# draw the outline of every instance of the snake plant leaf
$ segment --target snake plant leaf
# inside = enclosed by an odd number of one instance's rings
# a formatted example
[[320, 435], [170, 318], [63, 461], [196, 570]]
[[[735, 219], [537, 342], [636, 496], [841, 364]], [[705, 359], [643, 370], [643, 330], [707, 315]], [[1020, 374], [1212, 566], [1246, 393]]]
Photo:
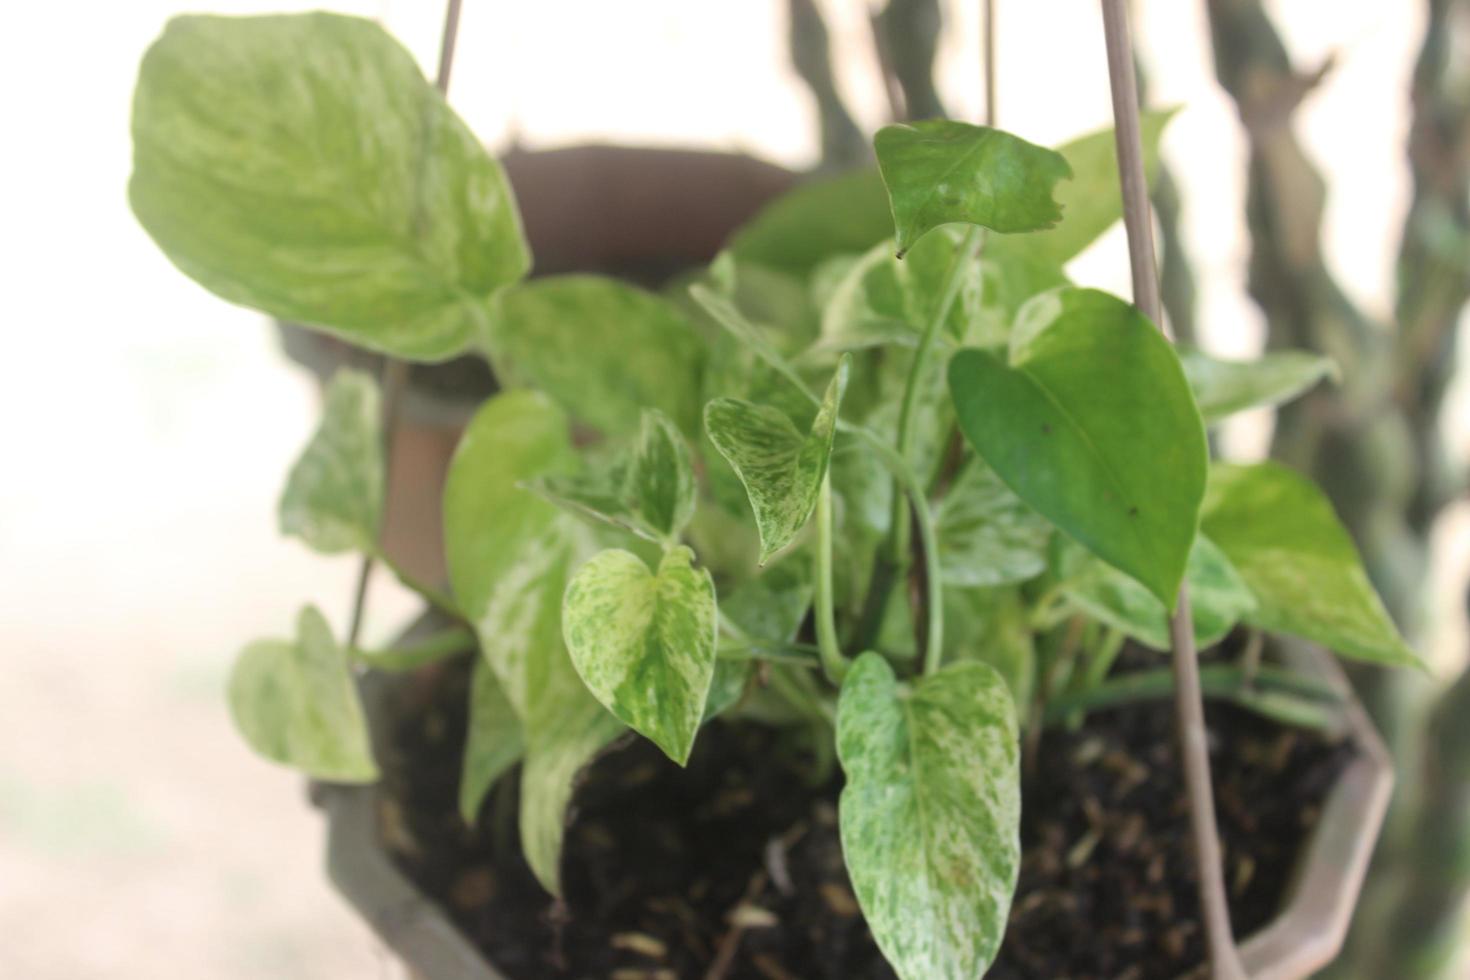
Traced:
[[320, 426], [290, 472], [278, 509], [281, 533], [298, 537], [316, 551], [327, 554], [354, 550], [372, 553], [377, 548], [384, 501], [385, 468], [383, 459], [379, 391], [373, 377], [363, 372], [343, 368], [333, 375], [325, 394], [323, 416]]
[[1206, 477], [1207, 449], [1203, 425], [1173, 348], [1144, 317], [1124, 301], [1096, 290], [1067, 288], [1038, 296], [1022, 309], [1010, 339], [1009, 363], [989, 351], [962, 349], [949, 364], [949, 386], [963, 434], [1012, 491], [1036, 511], [1106, 561], [1138, 580], [1172, 610], [1195, 536]]
[[[1070, 541], [1061, 545], [1061, 590], [1068, 600], [1093, 618], [1154, 649], [1167, 651], [1171, 646], [1168, 614], [1159, 599], [1130, 577], [1104, 563]], [[1223, 552], [1203, 534], [1197, 537], [1190, 554], [1186, 575], [1197, 647], [1204, 648], [1222, 640], [1238, 622], [1249, 617], [1258, 607], [1255, 597]]]
[[493, 668], [482, 656], [475, 662], [471, 684], [468, 726], [459, 790], [459, 806], [461, 815], [467, 824], [474, 825], [483, 800], [500, 777], [525, 755], [523, 728], [520, 718], [506, 696]]
[[941, 563], [946, 586], [995, 586], [1026, 581], [1045, 571], [1052, 526], [1015, 495], [981, 457], [971, 457], [935, 510]]
[[380, 775], [373, 758], [367, 726], [350, 668], [347, 652], [337, 644], [325, 619], [316, 607], [303, 608], [298, 618], [296, 639], [290, 641], [266, 640], [249, 645], [238, 657], [228, 682], [228, 700], [235, 726], [254, 750], [266, 758], [299, 770], [316, 779], [342, 783], [372, 783]]
[[790, 543], [810, 517], [831, 458], [841, 401], [847, 384], [850, 358], [844, 356], [827, 388], [809, 434], [802, 437], [786, 414], [769, 407], [730, 398], [716, 398], [705, 407], [705, 430], [718, 451], [733, 468], [746, 488], [761, 539], [761, 564]]
[[[1057, 187], [1056, 197], [1062, 208], [1063, 218], [1054, 228], [1029, 234], [994, 237], [986, 244], [986, 254], [997, 262], [1007, 264], [1027, 262], [1039, 268], [1060, 268], [1079, 254], [1122, 217], [1122, 204], [1113, 129], [1107, 128], [1079, 137], [1057, 148], [1070, 167], [1073, 178]], [[1145, 111], [1140, 122], [1146, 172], [1150, 182], [1158, 171], [1160, 139], [1166, 126], [1177, 109]]]
[[879, 130], [874, 141], [879, 167], [889, 196], [896, 232], [896, 252], [901, 258], [927, 231], [946, 223], [965, 222], [1005, 233], [1027, 232], [1052, 227], [1062, 216], [1061, 206], [1052, 198], [1055, 183], [1073, 175], [1063, 155], [1000, 130], [949, 120], [929, 120], [908, 124], [888, 125]]
[[737, 259], [807, 277], [825, 260], [837, 255], [861, 252], [892, 236], [892, 220], [879, 172], [871, 168], [807, 181], [775, 200], [733, 236], [728, 249]]
[[1352, 539], [1337, 518], [1326, 496], [1304, 477], [1278, 463], [1268, 462], [1251, 465], [1216, 465], [1211, 468], [1201, 527], [1228, 557], [1255, 596], [1259, 607], [1246, 620], [1265, 629], [1298, 636], [1322, 645], [1343, 656], [1381, 664], [1422, 666], [1422, 661], [1404, 642], [1372, 587]]
[[594, 547], [588, 533], [571, 517], [521, 486], [545, 475], [575, 471], [567, 414], [546, 396], [530, 390], [503, 392], [487, 401], [468, 426], [449, 468], [444, 497], [445, 546], [450, 579], [462, 610], [476, 628], [484, 656], [521, 724], [526, 759], [522, 768], [520, 829], [523, 849], [536, 877], [549, 892], [560, 895], [559, 866], [568, 805], [578, 773], [625, 728], [592, 697], [574, 670], [559, 628], [561, 602], [572, 567]]
[[613, 715], [654, 742], [677, 764], [685, 765], [702, 719], [714, 671], [717, 647], [715, 590], [708, 570], [693, 568], [693, 551], [681, 546], [668, 549], [654, 575], [637, 555], [618, 549], [603, 550], [581, 567], [568, 585], [563, 606], [563, 631], [574, 666], [589, 690]]
[[537, 279], [501, 292], [484, 339], [499, 374], [547, 392], [576, 419], [613, 436], [636, 435], [644, 408], [658, 408], [691, 438], [698, 432], [701, 380], [706, 357], [705, 342], [675, 306], [658, 296], [610, 278], [588, 275], [568, 275]]
[[983, 975], [994, 958], [1005, 929], [1020, 863], [1020, 786], [1017, 718], [1005, 681], [985, 663], [954, 663], [904, 689], [882, 656], [869, 652], [857, 659], [844, 680], [838, 706], [837, 750], [847, 781], [839, 802], [841, 847], [858, 901], [879, 948], [902, 980], [972, 980]]
[[486, 319], [488, 298], [526, 273], [530, 261], [513, 196], [501, 168], [420, 72], [411, 55], [375, 23], [364, 19], [316, 13], [245, 18], [188, 15], [173, 19], [143, 59], [132, 106], [133, 168], [128, 197], [140, 223], [175, 265], [206, 288], [229, 300], [289, 321], [311, 325], [358, 345], [407, 359], [440, 361], [462, 351]]
[[1331, 358], [1306, 351], [1272, 351], [1253, 361], [1235, 361], [1216, 358], [1197, 349], [1179, 348], [1180, 359], [1204, 420], [1208, 423], [1216, 422], [1232, 414], [1252, 408], [1277, 406], [1299, 396], [1325, 378], [1336, 380], [1338, 374], [1336, 364]]

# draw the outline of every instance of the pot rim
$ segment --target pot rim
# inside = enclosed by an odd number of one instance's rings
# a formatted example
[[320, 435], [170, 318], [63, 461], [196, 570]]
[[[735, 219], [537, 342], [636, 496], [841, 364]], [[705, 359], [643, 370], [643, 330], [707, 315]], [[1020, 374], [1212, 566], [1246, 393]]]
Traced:
[[[1250, 980], [1303, 980], [1330, 962], [1342, 948], [1389, 802], [1394, 782], [1393, 760], [1334, 657], [1318, 647], [1282, 640], [1279, 647], [1293, 666], [1331, 684], [1344, 695], [1343, 732], [1354, 740], [1356, 754], [1329, 791], [1316, 826], [1297, 859], [1297, 869], [1280, 912], [1261, 928], [1237, 944]], [[425, 980], [507, 980], [458, 929], [438, 903], [427, 896], [393, 864], [377, 831], [378, 786], [313, 785], [313, 799], [325, 812], [327, 827], [327, 875], [333, 884], [387, 946]], [[362, 677], [364, 699], [375, 730], [381, 722], [382, 707], [391, 679], [378, 674]], [[408, 629], [406, 637], [430, 626], [427, 616]]]

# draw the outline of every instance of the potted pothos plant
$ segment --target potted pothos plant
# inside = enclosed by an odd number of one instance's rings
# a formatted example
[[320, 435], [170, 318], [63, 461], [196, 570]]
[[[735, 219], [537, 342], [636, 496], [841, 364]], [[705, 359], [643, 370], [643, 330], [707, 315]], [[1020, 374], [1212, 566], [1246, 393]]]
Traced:
[[[944, 119], [883, 128], [874, 139], [878, 168], [799, 187], [734, 235], [716, 261], [657, 292], [596, 274], [526, 278], [532, 262], [506, 175], [397, 43], [371, 21], [324, 14], [254, 18], [178, 17], [144, 57], [134, 102], [131, 204], [142, 225], [180, 270], [222, 297], [403, 362], [485, 357], [503, 389], [478, 408], [453, 457], [442, 500], [447, 583], [405, 578], [435, 612], [391, 649], [362, 649], [308, 606], [291, 636], [247, 645], [228, 683], [235, 724], [256, 751], [341, 791], [368, 832], [352, 845], [393, 855], [372, 887], [403, 888], [437, 925], [397, 944], [420, 969], [442, 976], [892, 976], [1172, 976], [1200, 962], [1182, 796], [1169, 748], [1169, 676], [1156, 659], [1184, 586], [1202, 659], [1237, 929], [1270, 922], [1301, 865], [1364, 734], [1342, 741], [1343, 693], [1279, 652], [1274, 636], [1296, 637], [1350, 659], [1413, 666], [1328, 501], [1306, 479], [1277, 464], [1210, 461], [1207, 429], [1231, 413], [1288, 399], [1332, 374], [1324, 358], [1290, 351], [1239, 364], [1176, 348], [1128, 301], [1069, 283], [1064, 265], [1120, 217], [1111, 132], [1048, 149], [997, 129]], [[352, 551], [394, 564], [380, 546], [385, 490], [384, 394], [369, 373], [343, 369], [328, 384], [322, 423], [289, 475], [280, 505], [281, 531], [328, 555]], [[1167, 112], [1143, 116], [1144, 156], [1154, 159]]]

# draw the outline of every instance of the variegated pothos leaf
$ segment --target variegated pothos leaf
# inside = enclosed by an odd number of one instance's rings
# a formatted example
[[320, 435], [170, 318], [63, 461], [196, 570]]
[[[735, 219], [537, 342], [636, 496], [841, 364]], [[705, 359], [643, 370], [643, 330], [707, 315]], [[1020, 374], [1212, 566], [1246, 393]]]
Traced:
[[678, 764], [686, 764], [704, 711], [714, 671], [716, 654], [716, 603], [713, 582], [707, 570], [693, 568], [693, 551], [683, 546], [668, 549], [654, 575], [637, 555], [616, 548], [602, 551], [581, 567], [568, 585], [563, 606], [563, 631], [574, 666], [591, 692], [615, 716], [650, 739]]
[[460, 813], [467, 824], [474, 825], [483, 799], [497, 780], [524, 755], [524, 741], [522, 725], [516, 712], [507, 699], [494, 670], [485, 658], [478, 658], [474, 667], [471, 686], [468, 728], [460, 781], [459, 803]]
[[372, 552], [377, 546], [383, 507], [385, 479], [378, 388], [371, 375], [346, 368], [334, 374], [326, 390], [322, 422], [290, 472], [278, 509], [281, 533], [298, 537], [315, 551], [330, 554], [351, 550]]
[[803, 438], [784, 412], [732, 398], [717, 398], [706, 405], [705, 430], [720, 453], [729, 462], [745, 486], [761, 538], [761, 564], [792, 541], [810, 517], [831, 458], [840, 407], [849, 374], [850, 357], [844, 356], [829, 384], [809, 433]]
[[838, 708], [837, 748], [847, 782], [840, 799], [840, 835], [845, 859], [859, 903], [878, 945], [902, 980], [973, 980], [983, 975], [993, 960], [1004, 932], [1020, 864], [1020, 799], [1017, 719], [1006, 684], [990, 666], [975, 662], [953, 664], [903, 689], [885, 659], [871, 651], [858, 658], [844, 680]]

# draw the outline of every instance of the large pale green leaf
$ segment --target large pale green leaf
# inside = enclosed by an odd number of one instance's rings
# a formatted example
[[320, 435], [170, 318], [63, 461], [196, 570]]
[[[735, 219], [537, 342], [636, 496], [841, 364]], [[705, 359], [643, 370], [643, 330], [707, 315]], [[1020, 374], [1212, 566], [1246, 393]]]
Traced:
[[385, 472], [382, 448], [379, 395], [375, 381], [366, 373], [343, 368], [334, 375], [326, 390], [323, 416], [320, 426], [292, 469], [278, 507], [281, 533], [299, 537], [315, 550], [327, 554], [353, 550], [373, 552], [377, 547], [383, 507]]
[[[1063, 210], [1062, 220], [1054, 228], [1029, 234], [992, 238], [986, 245], [987, 254], [999, 261], [1027, 260], [1043, 268], [1060, 267], [1076, 256], [1122, 217], [1122, 205], [1113, 129], [1104, 129], [1072, 140], [1057, 149], [1071, 167], [1072, 179], [1058, 186], [1056, 196]], [[1150, 111], [1143, 114], [1141, 124], [1146, 173], [1151, 181], [1158, 168], [1160, 139], [1164, 128], [1176, 111], [1171, 109]]]
[[968, 462], [937, 507], [936, 518], [941, 562], [946, 586], [994, 586], [1027, 580], [1045, 571], [1052, 526], [1010, 490], [983, 459], [977, 456]]
[[495, 306], [486, 342], [498, 370], [507, 377], [527, 383], [551, 395], [577, 419], [612, 435], [632, 435], [638, 431], [643, 408], [661, 409], [687, 436], [697, 434], [705, 343], [675, 306], [658, 296], [610, 278], [587, 275], [567, 275], [534, 280], [502, 292]]
[[681, 546], [668, 550], [654, 575], [637, 555], [618, 549], [603, 550], [579, 569], [567, 587], [563, 608], [563, 630], [573, 664], [590, 691], [615, 716], [657, 744], [675, 763], [686, 764], [704, 711], [716, 660], [716, 606], [713, 582], [707, 570], [693, 568], [693, 551]]
[[799, 433], [786, 414], [770, 407], [729, 398], [716, 398], [705, 407], [705, 430], [717, 449], [738, 474], [747, 491], [760, 535], [762, 564], [791, 541], [810, 517], [831, 457], [841, 400], [847, 383], [849, 360], [844, 356], [828, 386], [811, 429], [805, 437]]
[[[1169, 616], [1160, 600], [1136, 581], [1069, 542], [1063, 544], [1059, 572], [1065, 597], [1097, 620], [1116, 629], [1156, 650], [1170, 650]], [[1239, 621], [1248, 617], [1257, 607], [1254, 596], [1226, 556], [1205, 535], [1199, 535], [1191, 551], [1186, 574], [1197, 647], [1203, 648], [1222, 640]]]
[[360, 345], [410, 359], [440, 360], [462, 351], [486, 317], [486, 302], [496, 290], [524, 276], [530, 263], [513, 197], [500, 167], [424, 78], [409, 53], [372, 21], [323, 13], [292, 16], [174, 18], [144, 58], [132, 106], [133, 174], [128, 190], [133, 210], [148, 233], [182, 271], [227, 300], [320, 328]]
[[859, 904], [879, 947], [902, 980], [973, 980], [983, 975], [994, 958], [1004, 933], [1020, 862], [1020, 791], [1017, 719], [1005, 682], [987, 664], [954, 663], [904, 689], [883, 657], [866, 652], [854, 664], [843, 683], [837, 718], [837, 749], [847, 782], [840, 799], [840, 833], [845, 860]]
[[228, 700], [235, 725], [256, 753], [322, 780], [346, 783], [370, 783], [378, 778], [365, 720], [350, 669], [347, 653], [337, 644], [323, 615], [313, 606], [301, 611], [293, 641], [265, 640], [250, 645], [238, 656], [228, 683]]
[[560, 625], [561, 602], [572, 567], [595, 546], [590, 535], [572, 518], [520, 485], [549, 474], [571, 472], [574, 465], [566, 413], [543, 394], [525, 390], [502, 393], [487, 401], [465, 432], [447, 476], [444, 505], [446, 557], [457, 600], [479, 635], [483, 654], [520, 722], [526, 755], [521, 777], [521, 832], [523, 848], [534, 874], [549, 892], [560, 894], [559, 867], [566, 811], [576, 776], [624, 727], [591, 696], [576, 674], [563, 643]]
[[945, 223], [966, 222], [1004, 233], [1028, 232], [1050, 227], [1062, 217], [1061, 208], [1053, 198], [1055, 183], [1072, 175], [1069, 165], [1062, 155], [1000, 130], [949, 120], [931, 120], [882, 127], [873, 140], [880, 169], [889, 196], [896, 230], [896, 251], [901, 257], [928, 231]]
[[806, 182], [772, 203], [732, 237], [729, 248], [737, 259], [805, 276], [830, 256], [863, 251], [892, 235], [892, 220], [880, 176], [876, 169], [865, 169]]
[[1269, 462], [1246, 466], [1218, 464], [1212, 467], [1202, 515], [1202, 530], [1219, 545], [1254, 594], [1259, 606], [1247, 620], [1264, 628], [1306, 638], [1347, 657], [1394, 665], [1421, 665], [1421, 661], [1400, 636], [1369, 581], [1353, 541], [1338, 520], [1329, 501], [1310, 481], [1282, 465]]
[[1023, 501], [1100, 557], [1137, 579], [1172, 609], [1196, 531], [1206, 475], [1207, 447], [1202, 423], [1173, 347], [1129, 304], [1096, 290], [1066, 288], [1037, 297], [1022, 310], [1010, 340], [1009, 364], [988, 351], [964, 349], [949, 364], [949, 385], [963, 433], [1001, 478]]
[[467, 733], [459, 792], [459, 809], [465, 822], [473, 825], [485, 796], [500, 777], [523, 757], [525, 749], [521, 719], [505, 695], [496, 673], [486, 660], [479, 658], [475, 664], [472, 680]]
[[1246, 409], [1279, 405], [1303, 393], [1325, 378], [1336, 378], [1336, 365], [1330, 358], [1307, 351], [1272, 351], [1253, 361], [1234, 361], [1216, 358], [1197, 349], [1181, 348], [1178, 354], [1205, 422], [1214, 422]]

